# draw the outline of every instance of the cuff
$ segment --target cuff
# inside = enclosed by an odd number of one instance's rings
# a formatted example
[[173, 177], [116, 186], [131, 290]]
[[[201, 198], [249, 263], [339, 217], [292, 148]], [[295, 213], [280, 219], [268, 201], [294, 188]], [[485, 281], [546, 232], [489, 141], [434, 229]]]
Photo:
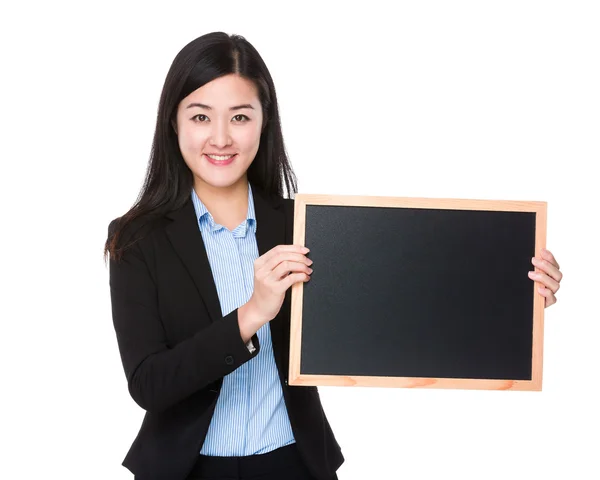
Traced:
[[250, 353], [254, 353], [256, 349], [253, 343], [251, 338], [246, 344], [247, 347]]

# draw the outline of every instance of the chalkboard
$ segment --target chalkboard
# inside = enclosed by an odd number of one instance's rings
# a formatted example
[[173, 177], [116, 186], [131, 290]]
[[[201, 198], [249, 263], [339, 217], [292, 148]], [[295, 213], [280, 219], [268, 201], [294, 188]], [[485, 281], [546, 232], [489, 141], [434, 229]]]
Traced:
[[294, 284], [292, 291], [289, 385], [312, 385], [527, 390], [541, 390], [544, 300], [527, 274], [533, 267], [531, 260], [546, 245], [546, 202], [296, 194], [293, 243], [309, 247], [313, 271], [310, 282]]

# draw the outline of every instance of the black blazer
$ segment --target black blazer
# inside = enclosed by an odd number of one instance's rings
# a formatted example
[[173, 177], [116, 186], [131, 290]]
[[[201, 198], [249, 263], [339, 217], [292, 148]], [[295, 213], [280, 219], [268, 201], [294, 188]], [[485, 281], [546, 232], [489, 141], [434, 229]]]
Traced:
[[[130, 395], [146, 412], [140, 430], [122, 464], [142, 480], [184, 480], [196, 461], [207, 432], [224, 377], [259, 353], [260, 345], [256, 334], [251, 338], [257, 350], [251, 354], [242, 340], [238, 325], [237, 309], [223, 318], [217, 292], [191, 198], [183, 207], [137, 228], [128, 229], [129, 234], [141, 239], [126, 251], [121, 262], [110, 261], [110, 286], [113, 322]], [[322, 480], [330, 479], [345, 460], [324, 413], [316, 387], [288, 386], [290, 310], [291, 288], [287, 292], [280, 313], [270, 323], [274, 355], [292, 428], [299, 451], [313, 475]], [[256, 234], [260, 256], [278, 244], [293, 244], [293, 200], [270, 197], [253, 187], [257, 229]], [[109, 224], [109, 237], [113, 231], [116, 219]]]

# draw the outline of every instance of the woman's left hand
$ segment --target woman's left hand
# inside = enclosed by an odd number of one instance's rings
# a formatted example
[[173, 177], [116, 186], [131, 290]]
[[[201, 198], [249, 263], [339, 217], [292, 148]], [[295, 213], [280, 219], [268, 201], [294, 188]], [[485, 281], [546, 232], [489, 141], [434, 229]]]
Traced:
[[558, 263], [551, 252], [545, 249], [541, 249], [541, 257], [536, 257], [532, 258], [532, 264], [541, 271], [528, 271], [529, 278], [541, 284], [538, 288], [538, 292], [545, 297], [545, 308], [554, 304], [557, 300], [555, 295], [560, 287], [560, 282], [563, 276]]

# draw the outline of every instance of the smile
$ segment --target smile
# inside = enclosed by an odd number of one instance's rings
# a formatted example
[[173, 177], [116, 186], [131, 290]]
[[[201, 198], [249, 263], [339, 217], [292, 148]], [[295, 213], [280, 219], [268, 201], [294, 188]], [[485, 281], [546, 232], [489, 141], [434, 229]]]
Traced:
[[228, 155], [212, 155], [204, 154], [204, 155], [209, 162], [215, 165], [217, 165], [221, 166], [230, 164], [236, 156], [236, 154]]

